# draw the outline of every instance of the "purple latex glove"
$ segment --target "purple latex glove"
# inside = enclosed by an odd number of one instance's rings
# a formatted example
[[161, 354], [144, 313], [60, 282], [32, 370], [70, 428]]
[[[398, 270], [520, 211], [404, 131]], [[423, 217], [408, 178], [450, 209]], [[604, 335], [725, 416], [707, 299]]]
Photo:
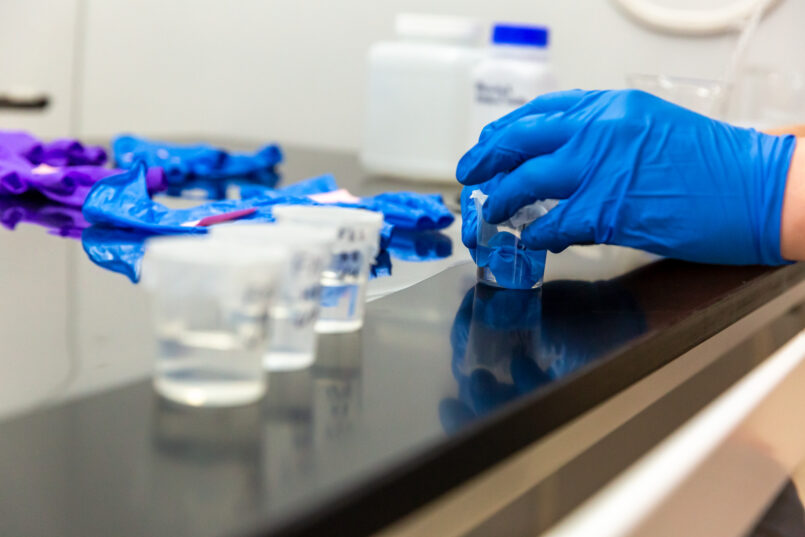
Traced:
[[35, 164], [39, 164], [43, 163], [52, 166], [68, 166], [91, 165], [98, 166], [104, 164], [107, 158], [106, 152], [102, 147], [96, 146], [85, 146], [75, 139], [57, 139], [42, 146], [41, 154], [37, 155], [35, 161], [32, 154], [28, 158]]
[[[18, 195], [34, 189], [50, 199], [66, 205], [80, 207], [93, 185], [103, 178], [122, 173], [124, 171], [94, 166], [53, 167], [46, 165], [33, 166], [24, 158], [10, 152], [7, 148], [0, 146], [0, 196]], [[165, 178], [161, 168], [150, 168], [146, 174], [147, 188], [152, 192], [163, 190], [166, 186]]]
[[3, 164], [5, 163], [0, 163], [0, 196], [17, 195], [21, 194], [28, 190], [28, 185], [15, 169], [10, 169]]
[[[49, 199], [70, 206], [81, 207], [92, 187], [100, 180], [124, 172], [123, 170], [105, 168], [97, 166], [74, 166], [58, 168], [45, 165], [40, 165], [31, 170], [30, 175], [26, 179], [30, 187], [36, 189]], [[147, 188], [152, 192], [164, 189], [166, 185], [164, 175], [161, 168], [149, 168], [146, 175]]]
[[85, 146], [75, 139], [59, 139], [45, 143], [25, 131], [0, 131], [0, 147], [27, 160], [32, 164], [47, 164], [53, 166], [100, 165], [105, 164], [107, 157], [106, 152], [101, 146]]
[[20, 156], [13, 150], [4, 146], [0, 145], [0, 196], [17, 195], [24, 193], [29, 187], [26, 179], [30, 173], [31, 165], [25, 158]]
[[29, 155], [36, 158], [40, 158], [43, 153], [43, 147], [40, 140], [26, 132], [22, 131], [6, 131], [0, 130], [0, 149], [6, 150], [4, 152], [16, 155], [24, 158], [30, 160]]
[[[100, 166], [106, 159], [106, 153], [102, 147], [84, 146], [79, 142], [71, 139], [60, 139], [44, 144], [34, 136], [22, 131], [0, 131], [0, 196], [15, 196], [30, 190], [38, 191], [47, 198], [65, 205], [80, 207], [93, 185], [103, 178], [122, 173], [122, 170], [105, 168]], [[146, 178], [149, 191], [153, 192], [164, 190], [167, 185], [163, 171], [159, 168], [150, 168], [147, 173]]]

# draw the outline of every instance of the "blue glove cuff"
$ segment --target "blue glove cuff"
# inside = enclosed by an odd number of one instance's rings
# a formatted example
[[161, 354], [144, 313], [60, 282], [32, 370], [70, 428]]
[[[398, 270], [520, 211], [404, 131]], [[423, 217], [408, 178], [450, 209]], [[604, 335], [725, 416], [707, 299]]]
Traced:
[[778, 265], [790, 263], [781, 256], [781, 229], [782, 209], [786, 186], [788, 173], [796, 144], [796, 137], [792, 135], [776, 136], [758, 133], [756, 150], [760, 153], [760, 158], [754, 158], [757, 168], [754, 172], [766, 179], [756, 183], [762, 191], [757, 193], [759, 199], [764, 200], [761, 211], [757, 214], [758, 221], [756, 227], [759, 231], [757, 242], [759, 258], [764, 265]]

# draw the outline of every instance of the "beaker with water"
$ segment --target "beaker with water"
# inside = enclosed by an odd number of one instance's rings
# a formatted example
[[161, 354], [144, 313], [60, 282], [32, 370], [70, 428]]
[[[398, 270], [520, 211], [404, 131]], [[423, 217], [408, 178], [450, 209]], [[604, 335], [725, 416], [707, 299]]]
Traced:
[[383, 223], [382, 213], [359, 209], [317, 206], [276, 206], [272, 213], [279, 223], [293, 222], [336, 230], [336, 235], [329, 264], [322, 273], [321, 309], [315, 330], [323, 333], [346, 332], [359, 329], [363, 324], [369, 269], [379, 250], [379, 236]]
[[736, 90], [733, 114], [736, 124], [757, 129], [775, 129], [805, 122], [805, 73], [800, 71], [775, 69], [756, 65], [752, 65], [742, 70], [739, 75]]
[[539, 201], [521, 208], [513, 217], [499, 224], [490, 224], [484, 220], [482, 208], [487, 198], [483, 192], [476, 190], [470, 196], [474, 201], [478, 217], [476, 259], [478, 281], [489, 285], [511, 289], [533, 289], [542, 286], [547, 250], [534, 250], [525, 248], [520, 241], [521, 234], [525, 227], [544, 214], [557, 203], [553, 200]]
[[663, 75], [637, 74], [627, 74], [626, 79], [627, 85], [632, 88], [641, 90], [698, 113], [717, 119], [723, 119], [726, 113], [730, 88], [729, 84], [722, 81]]
[[286, 249], [289, 258], [282, 276], [280, 288], [271, 310], [271, 328], [268, 348], [264, 358], [264, 366], [269, 370], [287, 370], [308, 367], [315, 360], [317, 337], [314, 328], [319, 317], [322, 273], [330, 260], [332, 244], [336, 237], [336, 230], [294, 223], [272, 224], [246, 224], [236, 223], [214, 227], [211, 231], [213, 239], [245, 245], [272, 245]]
[[269, 310], [283, 266], [287, 261], [287, 255], [282, 248], [249, 248], [196, 237], [157, 238], [148, 242], [143, 267], [143, 283], [150, 291], [156, 350], [154, 385], [158, 393], [171, 400], [194, 406], [227, 406], [252, 403], [262, 397], [266, 389], [262, 360], [268, 336]]

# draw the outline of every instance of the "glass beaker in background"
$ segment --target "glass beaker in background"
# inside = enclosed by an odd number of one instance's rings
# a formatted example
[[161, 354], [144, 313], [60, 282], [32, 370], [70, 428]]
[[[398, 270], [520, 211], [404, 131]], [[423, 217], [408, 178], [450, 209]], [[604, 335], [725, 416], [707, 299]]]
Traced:
[[805, 122], [805, 73], [797, 71], [781, 70], [760, 66], [750, 66], [739, 73], [730, 113], [731, 118], [739, 125], [761, 129], [778, 127]]
[[322, 272], [331, 259], [331, 244], [336, 240], [336, 230], [306, 225], [284, 224], [249, 224], [235, 223], [216, 226], [211, 231], [213, 239], [245, 245], [273, 245], [286, 249], [290, 260], [282, 276], [280, 288], [271, 311], [271, 327], [269, 347], [264, 359], [264, 366], [271, 371], [305, 368], [311, 365], [315, 357], [317, 337], [314, 328], [319, 316]]
[[234, 244], [224, 244], [204, 238], [172, 238], [149, 240], [144, 261], [143, 282], [151, 294], [153, 326], [157, 344], [154, 383], [156, 390], [167, 399], [194, 406], [226, 406], [252, 403], [263, 396], [266, 388], [262, 362], [267, 342], [269, 323], [269, 309], [287, 257], [285, 250], [276, 248], [247, 248]]
[[641, 90], [704, 115], [718, 119], [724, 119], [727, 114], [728, 103], [730, 95], [730, 86], [723, 81], [663, 75], [639, 74], [626, 74], [626, 83], [628, 87]]
[[280, 224], [293, 223], [335, 230], [336, 238], [332, 246], [332, 258], [322, 274], [321, 308], [316, 328], [319, 333], [334, 333], [358, 330], [363, 325], [369, 269], [379, 250], [380, 231], [383, 225], [383, 215], [377, 212], [360, 209], [325, 206], [280, 206], [273, 208], [273, 215]]

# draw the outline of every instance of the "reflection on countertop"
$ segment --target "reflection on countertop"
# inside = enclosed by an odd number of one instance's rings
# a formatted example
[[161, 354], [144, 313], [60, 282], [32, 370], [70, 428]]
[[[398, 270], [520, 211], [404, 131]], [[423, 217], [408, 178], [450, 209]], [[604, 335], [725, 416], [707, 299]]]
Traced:
[[627, 288], [615, 280], [594, 282], [559, 280], [546, 282], [540, 290], [509, 290], [478, 284], [469, 290], [459, 306], [451, 331], [452, 369], [458, 385], [458, 397], [446, 399], [440, 403], [440, 416], [445, 429], [449, 432], [462, 429], [466, 422], [494, 410], [509, 401], [569, 374], [647, 330], [644, 315]]

